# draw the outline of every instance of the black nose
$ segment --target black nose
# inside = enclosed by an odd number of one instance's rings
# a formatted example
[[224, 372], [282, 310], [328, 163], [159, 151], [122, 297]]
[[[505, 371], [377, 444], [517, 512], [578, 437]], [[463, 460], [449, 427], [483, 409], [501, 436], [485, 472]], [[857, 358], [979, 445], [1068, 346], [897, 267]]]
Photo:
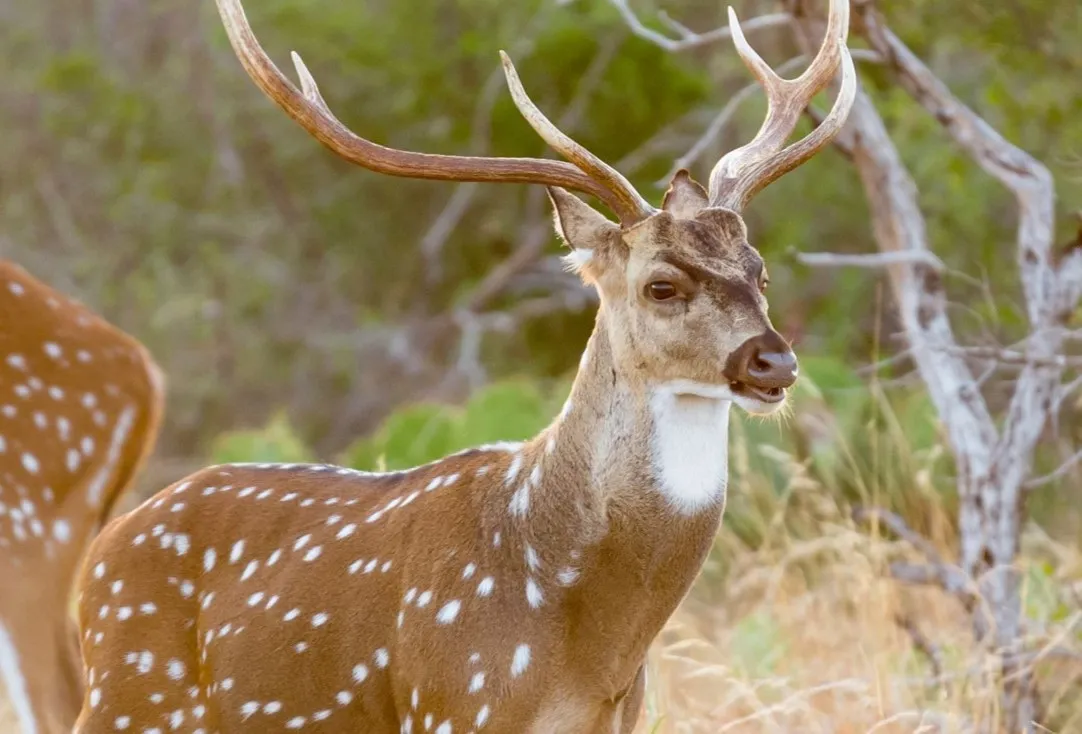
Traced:
[[779, 334], [771, 329], [762, 334], [745, 341], [729, 358], [724, 371], [726, 378], [733, 382], [744, 383], [753, 387], [763, 389], [788, 388], [795, 383], [798, 372], [797, 359], [789, 345]]

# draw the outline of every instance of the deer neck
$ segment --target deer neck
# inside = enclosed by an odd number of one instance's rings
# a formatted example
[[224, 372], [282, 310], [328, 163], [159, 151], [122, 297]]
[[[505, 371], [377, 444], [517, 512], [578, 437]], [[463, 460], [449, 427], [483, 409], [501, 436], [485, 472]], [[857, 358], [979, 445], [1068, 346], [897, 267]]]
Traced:
[[554, 600], [562, 604], [576, 652], [589, 648], [596, 652], [568, 662], [592, 666], [590, 673], [612, 680], [614, 689], [637, 670], [649, 645], [689, 589], [711, 547], [724, 506], [727, 470], [728, 402], [707, 396], [710, 388], [691, 384], [646, 385], [622, 375], [615, 364], [602, 313], [583, 357], [570, 396], [559, 418], [514, 457], [504, 489], [509, 493], [508, 511], [524, 548], [526, 565], [538, 579], [537, 606], [541, 606], [542, 589], [559, 588]]

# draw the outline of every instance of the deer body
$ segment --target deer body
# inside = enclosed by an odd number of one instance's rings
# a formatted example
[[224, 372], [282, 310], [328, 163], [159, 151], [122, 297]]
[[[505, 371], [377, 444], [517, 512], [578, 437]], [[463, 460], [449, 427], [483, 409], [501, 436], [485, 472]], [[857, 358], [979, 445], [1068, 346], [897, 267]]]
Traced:
[[[696, 577], [714, 538], [725, 502], [727, 425], [731, 404], [758, 415], [779, 411], [797, 375], [796, 357], [767, 317], [765, 265], [749, 241], [740, 211], [757, 190], [810, 157], [837, 133], [855, 96], [855, 76], [845, 44], [849, 5], [833, 0], [824, 46], [798, 80], [778, 79], [731, 22], [736, 49], [767, 90], [771, 110], [755, 139], [718, 161], [706, 190], [682, 171], [675, 176], [659, 210], [644, 200], [619, 173], [558, 130], [529, 100], [508, 57], [503, 64], [514, 102], [534, 129], [571, 163], [532, 159], [497, 159], [427, 155], [378, 146], [353, 133], [334, 117], [300, 58], [293, 55], [302, 88], [293, 87], [260, 47], [237, 0], [217, 0], [221, 17], [239, 59], [257, 86], [326, 146], [361, 166], [392, 175], [454, 180], [546, 183], [558, 233], [571, 249], [567, 263], [601, 296], [597, 322], [564, 411], [544, 432], [525, 444], [477, 448], [407, 472], [377, 475], [325, 466], [231, 465], [210, 468], [179, 482], [108, 526], [95, 542], [83, 568], [79, 611], [87, 690], [76, 731], [86, 734], [119, 730], [212, 732], [319, 731], [403, 732], [630, 733], [642, 709], [646, 651]], [[833, 109], [810, 136], [784, 147], [804, 108], [841, 68], [841, 86]], [[621, 219], [617, 225], [562, 187], [595, 194]]]
[[[87, 558], [80, 611], [91, 703], [79, 725], [82, 732], [112, 731], [118, 720], [190, 731], [256, 732], [317, 726], [326, 731], [519, 731], [630, 732], [637, 719], [646, 649], [691, 585], [712, 542], [724, 504], [727, 401], [693, 396], [655, 396], [616, 380], [604, 333], [594, 337], [563, 415], [536, 438], [526, 443], [475, 449], [410, 471], [376, 475], [325, 466], [238, 465], [209, 468], [165, 490], [110, 526]], [[670, 484], [692, 465], [714, 470], [708, 481], [693, 476], [691, 487]]]
[[154, 446], [162, 409], [163, 378], [141, 344], [9, 262], [0, 261], [0, 679], [22, 732], [36, 734], [71, 731], [83, 694], [75, 631], [69, 613], [72, 585], [83, 551]]

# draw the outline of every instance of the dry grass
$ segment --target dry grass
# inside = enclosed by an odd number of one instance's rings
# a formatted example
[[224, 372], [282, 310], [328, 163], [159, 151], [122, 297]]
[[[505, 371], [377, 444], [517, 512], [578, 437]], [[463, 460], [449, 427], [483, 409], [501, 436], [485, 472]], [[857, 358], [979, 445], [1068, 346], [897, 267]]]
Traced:
[[[990, 669], [972, 639], [967, 614], [953, 598], [934, 589], [905, 587], [885, 577], [886, 561], [909, 553], [909, 548], [854, 527], [840, 504], [832, 517], [820, 518], [820, 536], [796, 541], [782, 533], [767, 547], [749, 550], [723, 529], [717, 553], [726, 554], [724, 582], [707, 572], [672, 619], [650, 654], [647, 722], [640, 729], [651, 734], [856, 733], [881, 734], [996, 731], [998, 706], [994, 688], [980, 671]], [[1033, 646], [1073, 652], [1075, 659], [1049, 658], [1036, 665], [1051, 732], [1082, 731], [1082, 639], [1077, 632], [1082, 615], [1076, 602], [1063, 620], [1036, 625], [1044, 630]], [[1082, 575], [1082, 554], [1053, 543], [1035, 528], [1027, 535], [1025, 564], [1056, 558], [1051, 576], [1059, 592], [1067, 593]], [[930, 655], [918, 650], [900, 620], [908, 620], [935, 648], [941, 669], [937, 677]], [[834, 500], [820, 496], [819, 509]]]

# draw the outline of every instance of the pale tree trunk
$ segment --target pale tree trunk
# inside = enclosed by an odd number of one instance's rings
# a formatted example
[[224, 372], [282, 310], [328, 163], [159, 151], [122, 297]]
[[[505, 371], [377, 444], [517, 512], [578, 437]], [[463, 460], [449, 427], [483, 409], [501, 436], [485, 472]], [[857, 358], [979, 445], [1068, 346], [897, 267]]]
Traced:
[[[921, 260], [890, 266], [891, 282], [913, 358], [946, 429], [956, 461], [959, 496], [960, 570], [968, 588], [961, 594], [971, 612], [975, 637], [997, 656], [1001, 690], [999, 727], [1008, 732], [1035, 732], [1040, 710], [1032, 671], [1025, 655], [1025, 633], [1018, 562], [1020, 534], [1025, 517], [1025, 483], [1030, 477], [1035, 448], [1045, 427], [1055, 418], [1066, 361], [1061, 357], [1066, 323], [1078, 301], [1082, 274], [1082, 253], [1073, 250], [1057, 261], [1053, 250], [1054, 189], [1051, 175], [1043, 165], [1008, 142], [956, 98], [884, 25], [871, 3], [861, 3], [854, 18], [857, 27], [909, 94], [940, 122], [959, 147], [1014, 193], [1020, 214], [1015, 247], [1030, 328], [1023, 368], [1002, 426], [997, 429], [974, 375], [950, 329], [942, 280], [934, 267]], [[850, 117], [848, 134], [838, 142], [854, 159], [868, 196], [879, 250], [930, 254], [914, 184], [871, 101], [862, 92]], [[805, 12], [808, 0], [788, 0], [802, 46], [813, 50], [822, 36], [822, 24]], [[947, 570], [934, 571], [939, 583], [948, 588], [958, 583]], [[907, 569], [896, 567], [904, 579]]]
[[[1055, 194], [1051, 174], [1042, 164], [1004, 139], [954, 95], [885, 25], [871, 0], [853, 0], [852, 35], [867, 39], [870, 50], [854, 51], [855, 58], [883, 63], [898, 84], [940, 124], [953, 142], [1014, 194], [1019, 213], [1015, 249], [1029, 329], [1021, 350], [961, 347], [949, 321], [943, 262], [931, 251], [915, 185], [870, 98], [860, 91], [844, 131], [834, 143], [853, 161], [866, 192], [878, 254], [805, 253], [801, 259], [812, 265], [886, 267], [909, 352], [946, 432], [956, 465], [959, 506], [960, 559], [956, 565], [943, 560], [936, 549], [892, 513], [865, 508], [859, 515], [875, 515], [925, 556], [926, 564], [892, 563], [891, 573], [904, 583], [935, 584], [958, 597], [971, 615], [975, 638], [997, 662], [990, 681], [999, 687], [999, 709], [992, 722], [979, 721], [977, 730], [1036, 733], [1041, 712], [1025, 638], [1018, 553], [1028, 487], [1045, 483], [1031, 478], [1034, 452], [1044, 430], [1057, 416], [1062, 399], [1078, 384], [1062, 384], [1068, 360], [1062, 356], [1067, 323], [1082, 294], [1082, 245], [1057, 253], [1053, 247]], [[789, 23], [806, 58], [814, 54], [823, 37], [825, 4], [819, 0], [782, 0], [786, 12], [744, 22], [745, 31]], [[726, 28], [698, 34], [671, 20], [666, 23], [676, 39], [649, 29], [634, 14], [626, 0], [610, 0], [635, 34], [673, 53], [729, 38]], [[1020, 366], [1013, 395], [998, 425], [981, 390], [982, 381], [971, 366], [977, 356], [986, 362], [1009, 361]], [[688, 166], [714, 141], [732, 113], [729, 104], [682, 162]]]

